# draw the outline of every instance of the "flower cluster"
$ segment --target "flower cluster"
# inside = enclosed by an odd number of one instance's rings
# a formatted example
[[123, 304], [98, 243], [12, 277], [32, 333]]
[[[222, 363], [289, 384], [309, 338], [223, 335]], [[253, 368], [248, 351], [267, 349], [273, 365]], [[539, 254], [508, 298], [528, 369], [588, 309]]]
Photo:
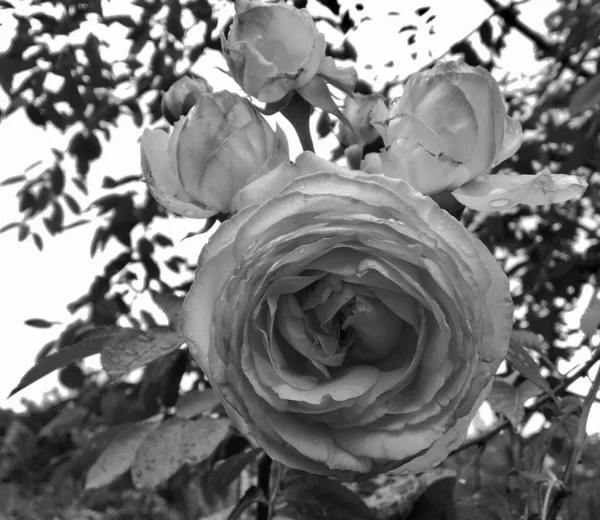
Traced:
[[314, 473], [337, 476], [423, 470], [441, 462], [464, 439], [471, 419], [489, 392], [493, 376], [507, 351], [514, 313], [506, 276], [486, 247], [446, 210], [444, 199], [483, 211], [505, 210], [517, 204], [548, 204], [567, 200], [582, 192], [585, 184], [571, 176], [489, 174], [492, 168], [514, 155], [523, 139], [519, 123], [508, 116], [498, 84], [486, 70], [456, 63], [442, 63], [409, 79], [401, 97], [388, 104], [378, 96], [354, 96], [355, 70], [339, 69], [325, 54], [325, 41], [307, 12], [286, 5], [237, 0], [234, 22], [222, 36], [224, 54], [231, 74], [248, 95], [283, 108], [295, 92], [315, 106], [340, 114], [327, 87], [327, 82], [349, 94], [344, 120], [356, 128], [338, 132], [344, 145], [361, 147], [380, 134], [385, 147], [364, 157], [359, 171], [342, 167], [306, 151], [290, 162], [286, 138], [278, 128], [275, 132], [251, 101], [227, 92], [214, 92], [198, 78], [179, 81], [164, 96], [163, 109], [174, 127], [170, 135], [162, 130], [146, 130], [142, 139], [142, 167], [151, 192], [169, 211], [201, 219], [220, 213], [229, 214], [202, 250], [195, 279], [182, 308], [180, 329], [194, 357], [219, 396], [234, 425], [280, 463]]

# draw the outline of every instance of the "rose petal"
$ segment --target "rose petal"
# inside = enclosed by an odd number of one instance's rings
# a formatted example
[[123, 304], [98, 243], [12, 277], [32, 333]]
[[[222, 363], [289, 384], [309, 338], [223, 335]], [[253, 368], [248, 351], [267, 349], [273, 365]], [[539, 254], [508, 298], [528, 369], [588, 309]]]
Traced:
[[505, 175], [499, 174], [476, 178], [452, 192], [459, 202], [472, 209], [484, 212], [490, 212], [510, 209], [519, 204], [539, 205], [561, 203], [581, 195], [587, 186], [587, 181], [573, 175], [541, 173], [535, 176], [525, 175]]
[[208, 218], [216, 213], [217, 209], [199, 206], [190, 202], [184, 191], [175, 172], [171, 169], [168, 159], [167, 153], [169, 138], [168, 134], [159, 129], [153, 131], [146, 129], [142, 136], [141, 144], [142, 170], [144, 177], [154, 197], [168, 210], [183, 216], [195, 218]]
[[409, 139], [398, 139], [388, 148], [381, 152], [380, 156], [385, 176], [405, 180], [415, 189], [426, 195], [432, 194], [453, 189], [464, 184], [470, 177], [470, 171], [462, 164], [455, 161], [445, 154], [435, 155], [418, 143]]
[[522, 128], [519, 122], [508, 116], [506, 116], [504, 124], [503, 141], [497, 156], [492, 165], [493, 167], [514, 155], [521, 146], [523, 139], [523, 135]]
[[392, 106], [391, 117], [404, 113], [411, 113], [420, 119], [440, 137], [444, 145], [444, 152], [455, 160], [465, 163], [471, 159], [474, 151], [479, 129], [475, 112], [462, 90], [448, 81], [444, 76], [440, 75], [423, 76], [413, 75], [407, 83], [402, 97], [399, 102]]

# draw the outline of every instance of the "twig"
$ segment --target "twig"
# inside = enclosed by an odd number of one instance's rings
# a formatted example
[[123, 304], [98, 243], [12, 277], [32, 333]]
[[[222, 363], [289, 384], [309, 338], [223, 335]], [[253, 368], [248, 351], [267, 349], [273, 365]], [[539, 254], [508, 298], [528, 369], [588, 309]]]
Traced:
[[496, 0], [484, 0], [486, 4], [494, 10], [494, 14], [496, 14], [509, 26], [515, 29], [524, 36], [536, 45], [538, 49], [548, 57], [552, 57], [570, 68], [585, 78], [590, 78], [592, 75], [579, 64], [573, 62], [569, 56], [565, 57], [561, 57], [558, 47], [547, 41], [543, 36], [532, 29], [518, 18], [518, 12], [514, 7], [514, 3], [504, 6]]

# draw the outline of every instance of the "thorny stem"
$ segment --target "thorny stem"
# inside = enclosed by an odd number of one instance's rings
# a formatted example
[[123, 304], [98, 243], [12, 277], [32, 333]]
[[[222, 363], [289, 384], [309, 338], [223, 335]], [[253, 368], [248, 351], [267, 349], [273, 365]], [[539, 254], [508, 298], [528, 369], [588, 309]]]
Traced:
[[[581, 377], [587, 374], [594, 364], [600, 360], [600, 347], [594, 353], [590, 360], [589, 360], [571, 375], [567, 377], [553, 389], [553, 393], [557, 396], [565, 393], [568, 386]], [[471, 447], [481, 445], [502, 431], [511, 426], [511, 423], [507, 418], [490, 430], [479, 436], [473, 438], [466, 441], [452, 452], [452, 454], [465, 450]], [[541, 408], [545, 404], [552, 400], [551, 395], [545, 395], [536, 401], [531, 407], [527, 408], [526, 417], [530, 417], [533, 413]]]

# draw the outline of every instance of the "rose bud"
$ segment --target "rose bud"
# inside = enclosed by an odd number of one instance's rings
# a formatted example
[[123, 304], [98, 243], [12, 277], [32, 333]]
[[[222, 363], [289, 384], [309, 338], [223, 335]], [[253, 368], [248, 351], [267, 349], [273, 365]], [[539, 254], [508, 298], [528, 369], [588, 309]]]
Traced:
[[522, 143], [521, 124], [508, 116], [498, 84], [486, 69], [455, 62], [437, 64], [430, 70], [413, 75], [406, 84], [402, 97], [393, 104], [390, 111], [381, 101], [372, 112], [372, 122], [379, 130], [386, 146], [379, 154], [367, 154], [361, 166], [363, 170], [405, 180], [427, 196], [451, 190], [456, 199], [467, 207], [481, 211], [493, 211], [509, 209], [520, 203], [536, 205], [562, 202], [582, 193], [586, 183], [573, 176], [542, 173], [536, 176], [508, 175], [504, 174], [488, 175], [490, 169], [513, 155]]
[[188, 76], [183, 76], [172, 85], [163, 95], [161, 105], [161, 109], [164, 117], [170, 124], [174, 124], [179, 118], [186, 115], [195, 104], [200, 95], [206, 93], [212, 93], [213, 89], [205, 79], [201, 77], [192, 78]]
[[282, 130], [273, 131], [264, 118], [251, 103], [237, 95], [222, 90], [221, 92], [200, 94], [194, 106], [187, 115], [176, 122], [171, 136], [162, 130], [145, 130], [141, 143], [142, 167], [144, 177], [153, 195], [166, 209], [183, 216], [205, 218], [220, 213], [231, 213], [236, 211], [236, 196], [241, 189], [259, 181], [261, 177], [288, 159], [288, 145]]
[[325, 84], [329, 83], [351, 95], [357, 80], [355, 68], [338, 69], [333, 59], [325, 56], [326, 41], [323, 35], [319, 33], [311, 16], [305, 9], [298, 9], [285, 3], [266, 3], [256, 0], [236, 0], [235, 7], [236, 13], [227, 35], [221, 34], [222, 47], [231, 75], [246, 93], [265, 103], [276, 103], [295, 90], [313, 105], [330, 112], [340, 113]]
[[371, 112], [375, 106], [382, 98], [380, 94], [375, 93], [366, 95], [356, 94], [352, 97], [347, 95], [342, 112], [346, 118], [351, 123], [352, 129], [341, 122], [337, 135], [340, 144], [344, 147], [344, 152], [348, 165], [353, 169], [359, 169], [363, 154], [364, 147], [369, 144], [380, 138], [379, 134], [376, 128], [372, 125], [370, 117]]

